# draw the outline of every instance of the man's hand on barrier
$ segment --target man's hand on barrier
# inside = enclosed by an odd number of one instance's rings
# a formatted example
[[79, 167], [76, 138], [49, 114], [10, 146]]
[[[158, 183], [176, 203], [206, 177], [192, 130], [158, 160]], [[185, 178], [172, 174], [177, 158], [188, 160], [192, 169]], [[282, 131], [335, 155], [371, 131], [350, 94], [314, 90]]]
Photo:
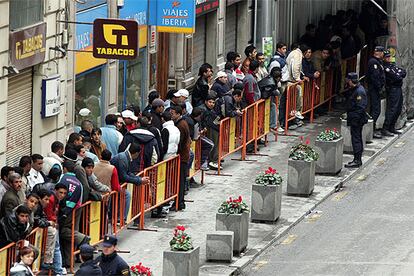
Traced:
[[144, 185], [148, 185], [150, 182], [150, 178], [148, 177], [142, 177], [141, 184]]
[[238, 116], [242, 116], [243, 115], [243, 111], [237, 110], [236, 109], [236, 113]]

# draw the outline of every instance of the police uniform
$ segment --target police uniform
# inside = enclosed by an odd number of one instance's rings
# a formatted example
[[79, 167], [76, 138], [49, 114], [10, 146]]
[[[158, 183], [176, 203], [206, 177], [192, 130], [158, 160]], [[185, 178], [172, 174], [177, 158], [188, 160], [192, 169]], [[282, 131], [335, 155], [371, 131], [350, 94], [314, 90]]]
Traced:
[[[373, 56], [369, 59], [368, 64], [368, 69], [366, 75], [368, 83], [368, 93], [370, 104], [370, 114], [374, 121], [374, 132], [376, 129], [375, 124], [381, 112], [381, 98], [380, 93], [383, 88], [385, 84], [385, 77], [383, 65], [382, 60], [377, 58]], [[376, 52], [383, 52], [384, 48], [382, 46], [378, 46], [373, 50]], [[377, 132], [374, 133], [374, 138], [381, 138], [381, 134]]]
[[75, 274], [75, 276], [99, 276], [103, 275], [100, 267], [97, 261], [93, 260], [93, 255], [95, 252], [95, 248], [91, 246], [88, 244], [84, 244], [80, 246], [80, 253], [83, 261], [87, 256], [88, 257], [89, 257], [87, 261], [85, 261], [84, 260], [79, 269]]
[[367, 96], [364, 87], [358, 83], [358, 75], [355, 73], [350, 73], [346, 76], [348, 80], [352, 80], [356, 85], [355, 87], [350, 89], [347, 93], [347, 124], [351, 129], [351, 134], [352, 144], [354, 156], [354, 160], [348, 163], [345, 167], [351, 168], [358, 167], [362, 165], [362, 159], [363, 147], [362, 132], [364, 124], [366, 124], [368, 120], [365, 110], [367, 106]]
[[[392, 63], [384, 62], [384, 68], [386, 80], [387, 102], [387, 107], [383, 129], [384, 132], [389, 132], [393, 134], [399, 134], [399, 132], [395, 130], [395, 125], [400, 115], [402, 110], [403, 100], [403, 95], [402, 90], [403, 80], [406, 76], [406, 70], [397, 66]], [[389, 57], [390, 54], [387, 50], [384, 54], [384, 57]]]
[[[111, 253], [113, 254], [107, 255], [101, 254], [96, 260], [99, 264], [102, 270], [103, 275], [108, 276], [115, 275], [120, 276], [130, 276], [129, 265], [115, 252]], [[117, 237], [110, 235], [106, 235], [103, 242], [102, 246], [115, 246], [117, 243]]]

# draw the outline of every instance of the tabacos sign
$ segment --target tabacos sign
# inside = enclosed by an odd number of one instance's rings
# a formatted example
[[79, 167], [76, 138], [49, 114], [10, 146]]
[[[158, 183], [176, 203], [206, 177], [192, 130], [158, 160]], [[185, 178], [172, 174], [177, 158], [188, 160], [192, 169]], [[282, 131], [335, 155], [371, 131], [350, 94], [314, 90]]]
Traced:
[[93, 55], [95, 58], [118, 59], [124, 60], [131, 59], [135, 59], [137, 55], [138, 43], [138, 23], [134, 20], [104, 19], [95, 19], [93, 26]]
[[195, 0], [183, 0], [179, 1], [167, 0], [157, 0], [156, 5], [157, 31], [160, 32], [185, 33], [194, 33], [195, 29]]

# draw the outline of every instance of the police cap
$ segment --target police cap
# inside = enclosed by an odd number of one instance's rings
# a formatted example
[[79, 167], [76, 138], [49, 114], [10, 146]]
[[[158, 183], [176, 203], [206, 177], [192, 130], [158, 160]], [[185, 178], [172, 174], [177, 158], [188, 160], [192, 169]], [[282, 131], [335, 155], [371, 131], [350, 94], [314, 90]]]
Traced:
[[102, 245], [105, 247], [109, 247], [117, 245], [118, 240], [117, 237], [116, 237], [112, 235], [105, 235]]
[[384, 52], [384, 47], [382, 46], [377, 46], [374, 48], [374, 52]]
[[88, 244], [84, 244], [80, 246], [80, 254], [83, 255], [88, 255], [90, 256], [94, 254], [95, 252], [95, 248], [92, 246]]

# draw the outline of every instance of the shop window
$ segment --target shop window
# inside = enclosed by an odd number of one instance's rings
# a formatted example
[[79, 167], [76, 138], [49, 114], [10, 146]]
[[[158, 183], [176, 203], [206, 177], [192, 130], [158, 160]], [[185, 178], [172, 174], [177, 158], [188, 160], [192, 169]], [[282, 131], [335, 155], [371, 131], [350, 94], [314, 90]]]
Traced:
[[119, 82], [118, 91], [118, 110], [121, 111], [127, 107], [131, 105], [138, 105], [141, 109], [145, 103], [142, 102], [143, 98], [143, 77], [142, 79], [143, 71], [143, 58], [144, 54], [140, 53], [139, 57], [134, 60], [120, 62]]
[[13, 30], [17, 29], [34, 24], [35, 23], [43, 21], [43, 0], [14, 0], [9, 2], [9, 13], [10, 29]]
[[[104, 83], [102, 71], [102, 66], [99, 69], [84, 73], [76, 77], [75, 96], [75, 124], [79, 127], [83, 119], [89, 119], [94, 122], [95, 126], [100, 127], [102, 123], [102, 115], [104, 99], [103, 97], [104, 93], [104, 87], [102, 87], [103, 82]], [[80, 116], [79, 111], [84, 108], [86, 108], [91, 112], [86, 116]]]
[[186, 56], [185, 65], [185, 73], [190, 73], [192, 69], [192, 65], [193, 49], [193, 35], [187, 35], [185, 38], [185, 58]]

